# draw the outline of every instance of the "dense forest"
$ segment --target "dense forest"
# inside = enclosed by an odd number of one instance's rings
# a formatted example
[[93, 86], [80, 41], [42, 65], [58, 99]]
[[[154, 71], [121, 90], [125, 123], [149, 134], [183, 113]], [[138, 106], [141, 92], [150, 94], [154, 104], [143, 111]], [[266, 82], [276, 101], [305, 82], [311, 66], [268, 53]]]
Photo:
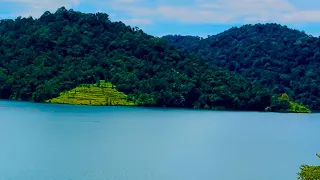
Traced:
[[313, 37], [297, 30], [294, 30], [287, 27], [271, 23], [265, 24], [245, 25], [239, 28], [235, 27], [216, 35], [209, 36], [206, 38], [188, 36], [172, 35], [164, 36], [163, 39], [167, 40], [170, 44], [183, 50], [197, 55], [207, 62], [214, 66], [223, 67], [228, 69], [245, 77], [251, 82], [260, 84], [270, 89], [273, 93], [278, 94], [285, 93], [298, 102], [302, 103], [315, 110], [320, 110], [320, 38]]
[[40, 102], [56, 97], [62, 92], [69, 90], [83, 83], [93, 83], [105, 80], [115, 85], [119, 91], [127, 94], [130, 100], [145, 106], [155, 106], [216, 109], [253, 110], [262, 111], [266, 109], [274, 111], [287, 110], [289, 102], [278, 100], [278, 94], [274, 95], [271, 91], [261, 86], [257, 83], [252, 83], [242, 76], [224, 69], [209, 66], [206, 62], [193, 55], [168, 45], [166, 40], [145, 34], [142, 30], [128, 26], [121, 22], [111, 22], [107, 14], [101, 13], [90, 13], [86, 14], [62, 7], [53, 13], [47, 11], [39, 19], [17, 17], [15, 20], [7, 19], [0, 21], [0, 98]]

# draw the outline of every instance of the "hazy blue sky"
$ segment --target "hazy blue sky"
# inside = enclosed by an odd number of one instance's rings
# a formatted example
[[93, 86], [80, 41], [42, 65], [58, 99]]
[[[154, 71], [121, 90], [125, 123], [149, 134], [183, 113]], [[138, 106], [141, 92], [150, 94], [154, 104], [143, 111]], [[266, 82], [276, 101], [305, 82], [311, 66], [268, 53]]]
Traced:
[[289, 27], [305, 31], [306, 33], [318, 36], [320, 35], [320, 0], [152, 0], [56, 0], [0, 0], [0, 18], [14, 18], [18, 16], [26, 17], [30, 15], [37, 18], [46, 10], [53, 12], [58, 8], [63, 6], [84, 12], [103, 12], [110, 15], [111, 20], [117, 21], [120, 20], [130, 25], [139, 27], [147, 33], [158, 36], [169, 34], [186, 34], [204, 36], [221, 32], [233, 26], [239, 26], [250, 23], [259, 23], [273, 22], [287, 25]]

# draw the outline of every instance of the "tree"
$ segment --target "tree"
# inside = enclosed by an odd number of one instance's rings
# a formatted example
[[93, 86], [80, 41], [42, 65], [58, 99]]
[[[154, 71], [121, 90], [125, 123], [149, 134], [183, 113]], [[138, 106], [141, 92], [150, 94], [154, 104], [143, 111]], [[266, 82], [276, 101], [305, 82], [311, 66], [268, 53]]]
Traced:
[[97, 79], [96, 83], [97, 87], [100, 87], [101, 84], [99, 79], [98, 81]]
[[271, 102], [271, 110], [273, 111], [288, 112], [290, 108], [290, 103], [288, 99], [289, 99], [287, 95], [286, 94], [282, 94], [281, 97], [275, 96], [272, 97]]
[[[320, 179], [320, 166], [314, 166], [306, 165], [302, 165], [300, 168], [300, 172], [298, 174], [298, 179], [303, 180], [316, 180]], [[320, 158], [320, 155], [318, 154], [317, 153], [317, 157]]]
[[286, 94], [282, 94], [280, 98], [281, 101], [289, 101], [289, 96]]

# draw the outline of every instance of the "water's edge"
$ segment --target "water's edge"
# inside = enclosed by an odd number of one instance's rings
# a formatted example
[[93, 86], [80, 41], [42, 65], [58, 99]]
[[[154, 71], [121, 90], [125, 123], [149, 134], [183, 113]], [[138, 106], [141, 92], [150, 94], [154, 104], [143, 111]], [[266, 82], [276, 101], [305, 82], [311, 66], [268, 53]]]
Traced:
[[239, 110], [219, 109], [215, 109], [195, 108], [190, 108], [176, 107], [172, 107], [148, 106], [135, 106], [115, 105], [80, 105], [70, 104], [56, 103], [36, 102], [26, 101], [7, 99], [0, 99], [0, 102], [5, 102], [28, 103], [32, 104], [49, 105], [59, 105], [64, 106], [83, 107], [112, 107], [131, 108], [143, 108], [155, 110], [179, 110], [198, 111], [202, 111], [221, 112], [249, 112], [264, 113], [268, 113], [287, 114], [307, 114], [320, 113], [320, 109], [319, 111], [312, 111], [312, 113], [305, 113], [285, 112], [279, 112], [261, 111]]

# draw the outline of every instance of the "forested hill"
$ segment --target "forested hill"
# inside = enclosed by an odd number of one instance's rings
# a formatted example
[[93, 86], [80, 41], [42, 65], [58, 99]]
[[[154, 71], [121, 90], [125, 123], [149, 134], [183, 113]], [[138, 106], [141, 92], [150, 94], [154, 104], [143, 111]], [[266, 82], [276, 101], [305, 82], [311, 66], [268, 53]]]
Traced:
[[160, 38], [156, 38], [146, 34], [137, 28], [133, 28], [120, 22], [111, 22], [106, 13], [87, 14], [65, 9], [64, 6], [53, 13], [47, 11], [38, 19], [18, 17], [14, 20], [0, 20], [0, 98], [41, 102], [58, 96], [62, 92], [70, 90], [83, 83], [93, 83], [105, 80], [115, 85], [118, 91], [128, 94], [128, 99], [139, 105], [215, 109], [219, 108], [241, 110], [271, 110], [288, 109], [289, 100], [281, 101], [277, 98], [273, 98], [271, 91], [247, 80], [241, 76], [226, 70], [211, 67], [205, 62], [196, 57], [168, 45], [166, 41]]
[[276, 24], [257, 24], [253, 25], [246, 25], [239, 28], [232, 28], [217, 35], [210, 36], [204, 39], [196, 37], [173, 35], [163, 36], [170, 44], [196, 54], [211, 64], [227, 68], [249, 79], [249, 81], [261, 84], [270, 89], [274, 94], [282, 93], [286, 93], [297, 101], [307, 105], [313, 109], [320, 110], [320, 39], [315, 37], [309, 36], [302, 32], [283, 26]]

